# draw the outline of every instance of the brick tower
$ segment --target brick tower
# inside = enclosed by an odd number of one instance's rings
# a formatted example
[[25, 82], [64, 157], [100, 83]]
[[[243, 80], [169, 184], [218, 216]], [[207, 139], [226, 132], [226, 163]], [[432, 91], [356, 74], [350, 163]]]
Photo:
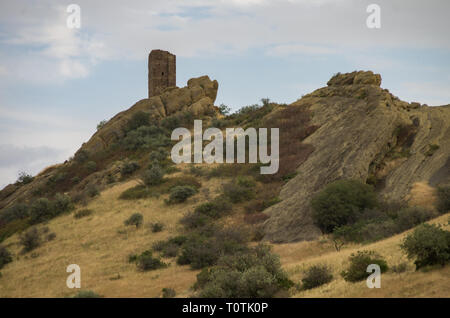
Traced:
[[166, 51], [158, 50], [152, 50], [149, 55], [148, 66], [148, 86], [149, 98], [156, 95], [160, 94], [162, 90], [168, 87], [176, 86], [176, 56]]

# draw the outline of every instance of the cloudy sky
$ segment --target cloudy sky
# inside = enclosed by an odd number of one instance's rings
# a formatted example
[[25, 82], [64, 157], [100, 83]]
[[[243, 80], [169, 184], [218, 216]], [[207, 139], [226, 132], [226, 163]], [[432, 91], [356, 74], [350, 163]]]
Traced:
[[[16, 180], [19, 170], [35, 174], [48, 165], [65, 160], [93, 134], [98, 121], [109, 118], [147, 96], [147, 55], [153, 48], [166, 49], [177, 55], [177, 86], [184, 86], [189, 78], [207, 74], [220, 82], [217, 104], [225, 103], [235, 110], [245, 105], [257, 103], [263, 96], [279, 102], [293, 102], [304, 94], [323, 86], [334, 73], [370, 69], [382, 75], [382, 85], [403, 100], [437, 105], [450, 104], [450, 1], [369, 0], [204, 0], [66, 1], [0, 0], [0, 188]], [[369, 29], [366, 24], [368, 4], [377, 3], [381, 9], [381, 29]], [[81, 28], [67, 28], [67, 8], [73, 2], [81, 7]]]

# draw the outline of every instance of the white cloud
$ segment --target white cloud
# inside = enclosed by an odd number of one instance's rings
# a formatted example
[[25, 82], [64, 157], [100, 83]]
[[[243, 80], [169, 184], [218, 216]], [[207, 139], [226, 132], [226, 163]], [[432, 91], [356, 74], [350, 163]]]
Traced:
[[278, 45], [274, 47], [267, 50], [267, 55], [278, 56], [285, 56], [302, 54], [313, 55], [323, 55], [334, 54], [339, 51], [335, 48], [331, 48], [324, 46], [309, 45], [301, 44], [286, 44], [284, 45]]

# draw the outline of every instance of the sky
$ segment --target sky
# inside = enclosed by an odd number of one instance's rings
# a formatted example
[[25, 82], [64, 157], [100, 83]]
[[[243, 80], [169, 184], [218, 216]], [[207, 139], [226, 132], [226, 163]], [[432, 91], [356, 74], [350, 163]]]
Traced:
[[[371, 70], [382, 75], [382, 85], [404, 101], [433, 105], [450, 104], [450, 1], [446, 0], [222, 0], [163, 0], [97, 1], [0, 0], [0, 188], [16, 180], [20, 171], [35, 174], [47, 166], [66, 160], [95, 132], [97, 123], [131, 107], [137, 101], [147, 97], [147, 58], [152, 49], [167, 50], [177, 55], [177, 85], [182, 88], [190, 78], [205, 75], [220, 82], [216, 105], [225, 104], [236, 110], [243, 106], [258, 103], [262, 97], [281, 103], [291, 103], [317, 88], [323, 87], [334, 73], [358, 70]], [[380, 28], [368, 28], [366, 20], [373, 13], [366, 10], [371, 3], [380, 7]], [[67, 21], [73, 11], [66, 12], [71, 3], [80, 7], [80, 28], [68, 28]]]

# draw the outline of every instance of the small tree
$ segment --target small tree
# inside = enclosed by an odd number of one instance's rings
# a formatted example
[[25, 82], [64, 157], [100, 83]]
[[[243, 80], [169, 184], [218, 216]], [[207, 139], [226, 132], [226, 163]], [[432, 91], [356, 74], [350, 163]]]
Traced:
[[402, 248], [410, 259], [416, 259], [415, 261], [416, 269], [429, 265], [439, 264], [444, 265], [450, 261], [450, 231], [443, 230], [441, 227], [434, 225], [424, 224], [417, 227], [412, 233], [407, 236], [401, 246]]
[[123, 223], [128, 226], [133, 225], [137, 228], [139, 228], [143, 223], [143, 215], [139, 213], [134, 213]]
[[311, 202], [313, 210], [313, 217], [316, 224], [324, 233], [331, 233], [337, 227], [352, 223], [356, 221], [362, 212], [366, 209], [375, 207], [377, 203], [376, 195], [372, 187], [355, 180], [340, 180], [330, 184], [323, 190], [313, 198]]
[[448, 187], [439, 187], [437, 192], [438, 196], [437, 205], [437, 210], [442, 214], [446, 213], [450, 211], [450, 186], [446, 186]]
[[97, 130], [99, 130], [105, 126], [107, 122], [107, 120], [104, 120], [100, 121], [97, 125]]
[[22, 171], [23, 172], [19, 172], [19, 176], [16, 182], [16, 183], [23, 184], [27, 184], [33, 181], [33, 176], [27, 173]]

